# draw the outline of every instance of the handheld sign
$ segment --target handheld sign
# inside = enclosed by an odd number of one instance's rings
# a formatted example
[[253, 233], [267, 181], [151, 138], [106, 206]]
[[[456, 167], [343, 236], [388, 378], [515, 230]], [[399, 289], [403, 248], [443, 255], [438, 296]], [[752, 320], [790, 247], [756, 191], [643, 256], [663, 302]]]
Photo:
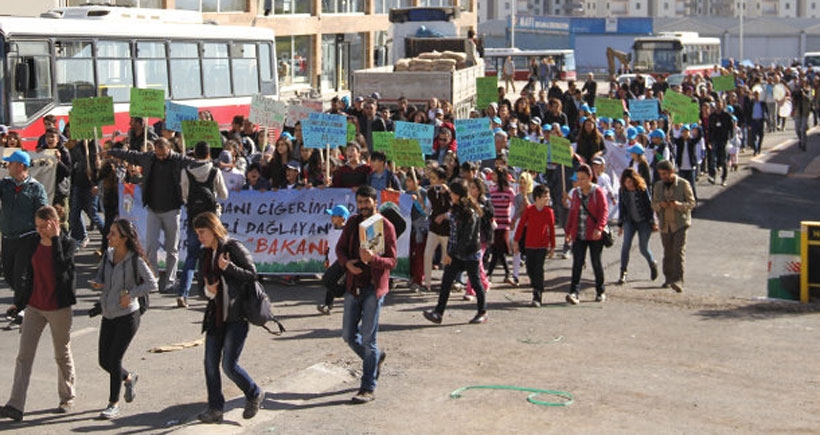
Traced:
[[347, 142], [355, 141], [356, 140], [357, 132], [356, 125], [352, 123], [348, 122], [347, 125], [347, 133], [346, 138]]
[[659, 118], [658, 103], [657, 99], [646, 99], [644, 100], [629, 100], [630, 119], [638, 121], [651, 121]]
[[479, 118], [475, 119], [459, 119], [455, 120], [456, 137], [458, 145], [457, 154], [461, 162], [487, 160], [496, 158], [496, 152], [493, 132], [489, 129], [490, 123], [488, 118]]
[[180, 132], [182, 131], [182, 121], [194, 121], [198, 120], [198, 108], [175, 103], [166, 100], [165, 107], [166, 112], [165, 123], [165, 129]]
[[510, 145], [508, 159], [508, 165], [512, 167], [516, 167], [528, 170], [542, 172], [546, 169], [547, 163], [548, 145], [537, 142], [531, 142], [515, 137], [510, 140]]
[[724, 75], [722, 76], [711, 77], [714, 91], [729, 91], [735, 89], [735, 77], [732, 75]]
[[569, 139], [559, 137], [550, 137], [548, 158], [549, 162], [561, 165], [567, 167], [573, 167], [572, 156], [573, 153]]
[[302, 129], [305, 148], [317, 148], [322, 149], [329, 145], [336, 147], [345, 145], [347, 136], [347, 120], [345, 116], [312, 112], [307, 119], [302, 122]]
[[[115, 124], [114, 116], [113, 97], [91, 97], [89, 98], [79, 98], [72, 101], [72, 112], [76, 121], [81, 125], [99, 127], [111, 125]], [[71, 125], [73, 131], [74, 124]]]
[[280, 101], [265, 97], [264, 95], [258, 94], [252, 98], [249, 116], [250, 121], [263, 127], [271, 127], [277, 130], [281, 130], [284, 124], [287, 111], [287, 105]]
[[430, 124], [424, 124], [401, 121], [395, 121], [395, 137], [398, 138], [414, 139], [418, 140], [424, 154], [428, 155], [433, 153], [433, 144], [435, 127]]
[[484, 109], [491, 103], [497, 101], [498, 97], [498, 85], [497, 76], [490, 77], [476, 77], [477, 100], [476, 105], [479, 109]]
[[158, 89], [149, 89], [131, 88], [130, 93], [130, 116], [134, 117], [155, 118], [165, 118], [165, 99], [164, 90]]
[[221, 147], [222, 143], [222, 137], [216, 121], [190, 121], [186, 120], [182, 122], [182, 129], [185, 141], [186, 148], [193, 148], [199, 142], [203, 141], [208, 143], [212, 148], [217, 147]]
[[[69, 120], [71, 128], [71, 139], [83, 140], [84, 139], [93, 140], [97, 137], [101, 137], [102, 133], [101, 128], [88, 124], [83, 124], [81, 120], [80, 122], [73, 110], [69, 114]], [[97, 134], [95, 137], [95, 129]]]
[[294, 127], [296, 123], [305, 120], [309, 117], [311, 113], [317, 112], [312, 108], [303, 106], [295, 105], [291, 105], [287, 107], [287, 112], [285, 126], [288, 127]]
[[664, 99], [662, 103], [662, 108], [669, 111], [673, 116], [673, 121], [676, 123], [696, 123], [699, 119], [699, 108], [698, 103], [693, 102], [691, 98], [679, 93], [670, 91], [664, 94]]
[[392, 148], [391, 144], [394, 138], [394, 132], [372, 132], [373, 146], [373, 151], [380, 151], [384, 152], [388, 159], [392, 160], [391, 154], [392, 152]]
[[605, 117], [617, 119], [618, 118], [622, 118], [624, 114], [624, 108], [623, 101], [619, 99], [601, 98], [597, 98], [595, 101], [595, 106], [597, 109], [597, 115], [600, 117]]
[[391, 158], [397, 167], [424, 167], [425, 163], [423, 158], [421, 148], [417, 139], [407, 139], [393, 138], [391, 144]]

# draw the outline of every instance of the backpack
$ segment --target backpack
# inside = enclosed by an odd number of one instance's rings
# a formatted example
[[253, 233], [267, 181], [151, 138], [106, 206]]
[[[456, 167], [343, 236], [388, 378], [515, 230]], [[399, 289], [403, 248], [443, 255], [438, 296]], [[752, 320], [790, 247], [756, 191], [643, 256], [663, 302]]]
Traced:
[[192, 221], [198, 214], [206, 212], [216, 212], [217, 208], [217, 203], [214, 191], [214, 180], [217, 174], [217, 169], [212, 167], [207, 178], [204, 182], [197, 181], [191, 172], [187, 170], [185, 171], [188, 178], [189, 184], [188, 196], [186, 204], [188, 222]]
[[[280, 335], [287, 330], [272, 312], [272, 305], [269, 298], [262, 285], [257, 279], [248, 284], [245, 298], [243, 302], [243, 311], [245, 316], [249, 323], [263, 328], [273, 335]], [[271, 330], [265, 324], [269, 321], [275, 322], [279, 329], [278, 333]]]
[[[141, 277], [138, 272], [138, 257], [136, 254], [132, 254], [131, 260], [132, 262], [132, 270], [134, 274], [134, 280], [137, 285], [141, 285], [144, 281]], [[150, 306], [150, 302], [149, 295], [147, 295], [138, 297], [139, 307], [139, 311], [140, 315], [144, 314]], [[107, 257], [103, 264], [104, 268], [108, 266], [109, 261]]]

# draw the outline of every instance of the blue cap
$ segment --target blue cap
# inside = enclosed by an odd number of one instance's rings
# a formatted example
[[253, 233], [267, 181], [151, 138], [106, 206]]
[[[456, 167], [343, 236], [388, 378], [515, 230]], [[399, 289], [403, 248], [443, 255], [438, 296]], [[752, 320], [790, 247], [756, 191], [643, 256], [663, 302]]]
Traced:
[[582, 104], [579, 109], [581, 111], [590, 112], [590, 108], [588, 104]]
[[604, 137], [609, 136], [615, 137], [615, 133], [614, 130], [610, 129], [608, 129], [604, 131]]
[[565, 125], [564, 124], [561, 128], [562, 135], [567, 136], [571, 131], [569, 127]]
[[625, 150], [629, 153], [634, 153], [639, 155], [643, 155], [645, 150], [643, 146], [639, 144], [634, 144]]
[[577, 181], [578, 177], [577, 179], [577, 174], [574, 173], [570, 178], [570, 181], [574, 182]]
[[607, 124], [611, 123], [611, 122], [610, 118], [606, 117], [600, 117], [599, 119], [598, 117], [600, 123], [607, 123]]
[[3, 158], [3, 160], [10, 163], [14, 162], [23, 164], [27, 167], [31, 167], [31, 160], [29, 154], [25, 151], [18, 149], [11, 154], [7, 157]]
[[590, 109], [590, 113], [594, 113], [593, 114], [597, 113], [597, 108], [595, 107], [591, 107]]
[[726, 112], [730, 113], [734, 113], [734, 107], [730, 105], [727, 105], [725, 108]]
[[666, 135], [664, 131], [660, 129], [656, 129], [651, 132], [650, 131], [649, 137], [652, 138], [656, 138], [665, 139]]
[[291, 160], [287, 162], [286, 167], [287, 169], [291, 169], [299, 171], [300, 169], [300, 164], [298, 161], [294, 160]]
[[738, 120], [736, 116], [732, 115], [732, 118], [733, 122], [737, 122], [737, 120]]
[[551, 131], [553, 129], [552, 124], [547, 124], [543, 126], [542, 130], [545, 131]]
[[342, 217], [345, 219], [349, 218], [350, 213], [348, 209], [343, 205], [337, 205], [330, 209], [326, 209], [326, 214], [333, 216], [337, 216]]
[[581, 116], [579, 119], [579, 125], [583, 125], [583, 124], [588, 118], [585, 116]]
[[689, 127], [693, 130], [696, 129], [700, 130], [701, 128], [701, 126], [700, 125], [696, 123], [692, 123]]
[[620, 123], [622, 126], [625, 125], [625, 121], [621, 118], [617, 118], [612, 121], [613, 125], [615, 123]]
[[497, 117], [493, 117], [492, 120], [493, 123], [501, 125], [502, 123], [502, 119], [501, 121], [500, 117], [496, 116]]
[[636, 130], [638, 134], [645, 134], [646, 132], [646, 131], [643, 126], [637, 125], [639, 126], [634, 127]]
[[683, 124], [681, 127], [681, 131], [689, 131], [691, 130], [691, 126], [687, 124]]
[[633, 127], [630, 127], [626, 129], [626, 135], [627, 139], [631, 139], [629, 140], [636, 138], [638, 134], [637, 130]]
[[508, 135], [502, 128], [498, 127], [496, 127], [493, 131], [494, 135], [501, 135], [505, 137], [509, 136]]
[[294, 140], [294, 136], [290, 133], [284, 130], [280, 136], [280, 138], [285, 138], [292, 141]]

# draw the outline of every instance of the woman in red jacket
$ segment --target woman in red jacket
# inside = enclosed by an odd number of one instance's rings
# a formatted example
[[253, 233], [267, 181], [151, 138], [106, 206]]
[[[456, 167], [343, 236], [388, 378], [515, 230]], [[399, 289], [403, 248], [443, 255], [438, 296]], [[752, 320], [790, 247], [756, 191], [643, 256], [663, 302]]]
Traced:
[[596, 302], [603, 302], [605, 298], [604, 273], [601, 261], [601, 255], [604, 246], [602, 236], [608, 220], [608, 207], [604, 190], [593, 183], [592, 170], [588, 165], [582, 164], [577, 170], [577, 186], [569, 194], [570, 207], [566, 225], [566, 242], [572, 245], [573, 262], [571, 283], [569, 293], [566, 297], [567, 302], [574, 305], [579, 303], [578, 293], [581, 274], [586, 255], [587, 248], [589, 248], [591, 262], [595, 277], [596, 289]]

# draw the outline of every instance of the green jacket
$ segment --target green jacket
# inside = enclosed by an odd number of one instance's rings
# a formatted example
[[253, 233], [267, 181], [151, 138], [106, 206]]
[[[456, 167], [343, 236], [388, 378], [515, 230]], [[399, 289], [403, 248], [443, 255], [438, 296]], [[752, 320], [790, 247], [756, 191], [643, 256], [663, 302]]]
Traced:
[[[682, 228], [688, 228], [691, 224], [691, 210], [695, 207], [696, 203], [692, 189], [688, 181], [675, 175], [675, 179], [671, 186], [667, 187], [662, 180], [655, 183], [653, 190], [652, 207], [658, 214], [658, 222], [659, 228], [661, 233], [675, 232]], [[662, 208], [661, 203], [665, 201], [675, 201], [679, 204], [673, 208]]]

